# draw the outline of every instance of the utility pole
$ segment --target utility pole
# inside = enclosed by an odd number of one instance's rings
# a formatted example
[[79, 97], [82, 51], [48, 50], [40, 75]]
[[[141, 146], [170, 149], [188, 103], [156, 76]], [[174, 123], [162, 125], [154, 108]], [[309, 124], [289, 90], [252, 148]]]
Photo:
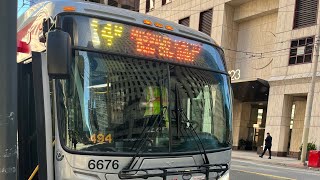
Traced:
[[17, 179], [17, 66], [16, 57], [17, 43], [16, 39], [17, 29], [17, 0], [0, 0], [0, 70], [0, 81], [1, 85], [0, 90], [0, 180], [13, 180]]
[[306, 109], [304, 124], [303, 134], [302, 141], [302, 146], [301, 161], [304, 165], [305, 164], [307, 151], [307, 147], [309, 134], [310, 125], [312, 110], [314, 95], [314, 93], [316, 78], [318, 63], [319, 54], [320, 38], [320, 25], [318, 25], [318, 31], [314, 44], [314, 49], [316, 53], [314, 55], [313, 62], [314, 60], [312, 72], [312, 77], [311, 81], [307, 98], [307, 102]]

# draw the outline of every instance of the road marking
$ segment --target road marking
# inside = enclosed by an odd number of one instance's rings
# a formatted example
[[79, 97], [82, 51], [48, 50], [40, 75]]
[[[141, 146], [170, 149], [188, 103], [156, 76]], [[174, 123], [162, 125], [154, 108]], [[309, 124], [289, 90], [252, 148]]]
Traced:
[[272, 175], [268, 174], [260, 173], [248, 171], [237, 169], [231, 169], [233, 170], [246, 173], [259, 175], [262, 176], [270, 177], [278, 179], [294, 180], [297, 180], [295, 179], [285, 177]]
[[[239, 165], [234, 165], [234, 164], [230, 166], [232, 170], [233, 167], [238, 167], [242, 168], [251, 169], [261, 170], [261, 167], [257, 166], [252, 166], [254, 167], [249, 166]], [[280, 172], [282, 171], [272, 169], [268, 169], [268, 172]]]

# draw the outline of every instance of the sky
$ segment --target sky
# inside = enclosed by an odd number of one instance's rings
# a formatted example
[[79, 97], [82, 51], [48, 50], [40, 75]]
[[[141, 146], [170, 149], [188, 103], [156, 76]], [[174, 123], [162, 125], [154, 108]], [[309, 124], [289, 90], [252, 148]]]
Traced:
[[29, 0], [18, 0], [18, 7], [17, 5], [18, 11], [18, 17], [24, 12], [28, 9], [29, 5], [30, 0], [29, 2]]

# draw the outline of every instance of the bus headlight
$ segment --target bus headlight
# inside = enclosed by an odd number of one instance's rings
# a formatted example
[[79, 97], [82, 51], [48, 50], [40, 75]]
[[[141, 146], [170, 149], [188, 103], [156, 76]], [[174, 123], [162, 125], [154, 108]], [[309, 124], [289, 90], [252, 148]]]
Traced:
[[229, 180], [229, 171], [227, 171], [223, 176], [218, 179], [220, 180]]

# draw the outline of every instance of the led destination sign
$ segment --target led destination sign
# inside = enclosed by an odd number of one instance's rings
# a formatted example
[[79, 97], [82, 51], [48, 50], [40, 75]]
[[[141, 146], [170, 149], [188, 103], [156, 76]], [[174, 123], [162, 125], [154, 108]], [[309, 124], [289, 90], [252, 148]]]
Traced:
[[221, 58], [220, 54], [218, 49], [210, 45], [200, 42], [177, 36], [167, 33], [130, 25], [81, 16], [73, 16], [78, 25], [78, 31], [79, 41], [76, 45], [91, 48], [105, 50], [106, 52], [115, 53], [126, 55], [134, 55], [134, 56], [173, 62], [199, 66], [214, 69], [225, 70]]
[[121, 37], [123, 32], [123, 27], [120, 25], [115, 25], [111, 23], [107, 23], [104, 25], [103, 26], [99, 25], [98, 20], [92, 20], [91, 25], [92, 37], [92, 41], [96, 46], [99, 45], [100, 47], [100, 38], [104, 39], [106, 41], [106, 45], [110, 47], [113, 43], [113, 39], [119, 37]]
[[120, 24], [93, 19], [90, 26], [91, 28], [91, 40], [95, 48], [99, 48], [111, 50], [122, 50], [119, 52], [124, 53], [125, 51], [129, 51], [134, 54], [156, 58], [170, 60], [187, 61], [191, 62], [195, 61], [201, 50], [201, 43], [182, 38], [167, 34], [156, 31]]
[[154, 34], [154, 33], [143, 30], [137, 29], [132, 29], [130, 34], [131, 38], [131, 40], [135, 41], [136, 45], [136, 50], [141, 53], [145, 55], [153, 55], [157, 54], [161, 57], [171, 59], [175, 57], [176, 59], [181, 60], [190, 61], [194, 61], [196, 57], [199, 53], [201, 48], [200, 45], [192, 44], [188, 42], [180, 40], [181, 41], [171, 39], [170, 37], [164, 35]]

